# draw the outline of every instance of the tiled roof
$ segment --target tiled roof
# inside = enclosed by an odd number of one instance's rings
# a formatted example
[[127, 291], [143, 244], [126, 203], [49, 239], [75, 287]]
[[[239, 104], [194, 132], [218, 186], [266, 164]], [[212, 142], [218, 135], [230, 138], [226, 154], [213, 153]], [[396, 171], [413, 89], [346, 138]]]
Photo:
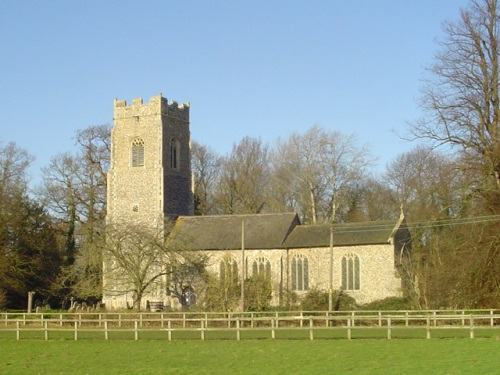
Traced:
[[[389, 243], [398, 222], [394, 221], [381, 221], [341, 224], [337, 224], [333, 226], [333, 246], [345, 246]], [[288, 237], [284, 243], [284, 247], [291, 248], [326, 247], [330, 246], [330, 225], [305, 225], [303, 226], [297, 226]]]
[[[245, 222], [245, 249], [269, 249], [326, 247], [330, 246], [330, 225], [301, 225], [296, 213], [284, 213], [280, 214], [225, 215], [211, 216], [182, 216], [178, 218], [169, 237], [180, 246], [195, 250], [225, 250], [240, 249], [242, 245], [242, 223]], [[333, 225], [333, 246], [348, 246], [389, 243], [394, 235], [396, 227], [401, 224], [401, 220], [337, 224]]]
[[178, 218], [171, 233], [171, 238], [181, 246], [197, 250], [219, 250], [240, 249], [242, 245], [242, 222], [244, 222], [245, 230], [245, 249], [266, 249], [283, 248], [283, 242], [296, 225], [300, 224], [297, 213], [283, 213], [281, 214], [226, 215], [210, 216], [182, 216]]

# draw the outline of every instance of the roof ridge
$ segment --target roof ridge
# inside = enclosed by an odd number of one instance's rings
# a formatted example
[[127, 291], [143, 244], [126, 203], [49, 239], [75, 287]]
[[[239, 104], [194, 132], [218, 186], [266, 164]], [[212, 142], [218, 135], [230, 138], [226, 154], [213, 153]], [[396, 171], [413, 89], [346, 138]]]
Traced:
[[287, 212], [283, 213], [265, 213], [243, 214], [224, 214], [220, 215], [216, 214], [210, 215], [196, 215], [184, 216], [182, 215], [177, 218], [183, 219], [204, 218], [224, 218], [229, 217], [233, 218], [240, 217], [261, 216], [280, 216], [293, 215], [297, 215], [297, 213], [293, 212]]

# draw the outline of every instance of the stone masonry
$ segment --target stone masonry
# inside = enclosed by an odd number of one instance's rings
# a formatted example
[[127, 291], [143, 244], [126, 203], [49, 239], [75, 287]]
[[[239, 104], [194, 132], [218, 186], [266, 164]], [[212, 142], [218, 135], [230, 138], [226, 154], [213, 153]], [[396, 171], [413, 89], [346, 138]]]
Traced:
[[[111, 134], [111, 158], [107, 189], [107, 224], [128, 223], [145, 225], [154, 228], [163, 228], [165, 219], [174, 219], [179, 215], [193, 215], [193, 196], [191, 182], [189, 113], [190, 107], [189, 103], [179, 104], [174, 101], [170, 102], [160, 94], [150, 98], [149, 103], [144, 103], [141, 98], [133, 99], [129, 106], [125, 100], [114, 100], [114, 124]], [[125, 307], [131, 300], [131, 296], [113, 296], [105, 291], [103, 301], [106, 305]], [[135, 141], [140, 141], [144, 146], [143, 165], [132, 166], [132, 146]], [[164, 291], [152, 291], [153, 298], [164, 297]], [[176, 164], [174, 168], [172, 148], [173, 143], [176, 148]], [[108, 291], [106, 272], [104, 272], [103, 283]], [[105, 270], [107, 260], [104, 260]]]

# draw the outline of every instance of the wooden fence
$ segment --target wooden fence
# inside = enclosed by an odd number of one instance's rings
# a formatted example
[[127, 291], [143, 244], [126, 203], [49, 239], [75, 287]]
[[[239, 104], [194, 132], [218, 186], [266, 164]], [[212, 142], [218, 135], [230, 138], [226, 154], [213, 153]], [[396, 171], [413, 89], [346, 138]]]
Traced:
[[395, 337], [416, 337], [411, 331], [425, 332], [425, 336], [416, 336], [430, 338], [436, 330], [465, 330], [470, 338], [475, 338], [477, 330], [487, 330], [498, 336], [500, 332], [500, 310], [432, 310], [430, 311], [362, 311], [340, 312], [264, 312], [226, 313], [166, 312], [156, 313], [150, 312], [134, 313], [114, 312], [44, 313], [32, 314], [0, 313], [0, 334], [4, 337], [14, 337], [18, 340], [25, 338], [43, 338], [47, 340], [51, 337], [65, 334], [76, 340], [83, 338], [103, 339], [108, 340], [113, 334], [129, 335], [136, 340], [140, 338], [150, 338], [153, 332], [156, 338], [172, 340], [176, 335], [189, 334], [189, 338], [198, 338], [204, 341], [209, 334], [214, 338], [220, 338], [241, 340], [245, 334], [249, 338], [256, 337], [251, 333], [260, 332], [259, 338], [277, 338], [277, 333], [283, 333], [280, 338], [288, 338], [298, 333], [297, 337], [313, 339], [318, 335], [322, 338], [343, 338], [352, 339], [356, 332], [376, 331], [379, 338], [381, 331], [388, 340]]

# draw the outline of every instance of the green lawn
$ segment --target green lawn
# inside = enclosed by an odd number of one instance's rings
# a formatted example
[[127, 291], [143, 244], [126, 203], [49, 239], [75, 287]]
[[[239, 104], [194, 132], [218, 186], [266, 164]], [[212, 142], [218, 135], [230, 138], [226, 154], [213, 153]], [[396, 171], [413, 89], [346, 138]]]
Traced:
[[499, 338], [481, 339], [464, 339], [402, 339], [388, 340], [384, 339], [330, 340], [248, 340], [244, 341], [224, 340], [182, 340], [170, 342], [165, 340], [117, 340], [113, 341], [95, 340], [72, 341], [68, 340], [0, 340], [0, 374], [197, 374], [433, 374], [499, 374], [500, 364], [500, 342]]

